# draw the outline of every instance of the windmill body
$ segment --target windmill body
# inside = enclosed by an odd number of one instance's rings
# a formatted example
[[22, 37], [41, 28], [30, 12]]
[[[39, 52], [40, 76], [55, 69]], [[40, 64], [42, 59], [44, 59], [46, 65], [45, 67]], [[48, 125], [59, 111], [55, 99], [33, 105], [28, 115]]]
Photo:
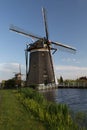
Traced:
[[44, 41], [41, 40], [39, 40], [37, 41], [31, 45], [28, 49], [29, 52], [30, 50], [30, 56], [29, 65], [29, 69], [27, 77], [27, 85], [35, 84], [39, 85], [46, 84], [44, 85], [51, 84], [55, 83], [55, 79], [54, 74], [53, 66], [51, 54], [50, 54], [46, 44], [42, 42]]
[[[44, 23], [45, 33], [45, 37], [39, 37], [36, 35], [32, 35], [32, 34], [25, 31], [15, 26], [11, 26], [10, 29], [11, 30], [23, 35], [29, 37], [36, 39], [38, 39], [32, 44], [30, 44], [26, 46], [25, 54], [26, 58], [26, 76], [27, 86], [34, 85], [44, 85], [42, 84], [46, 85], [53, 84], [51, 85], [55, 84], [55, 77], [53, 65], [52, 58], [52, 53], [51, 53], [53, 50], [53, 55], [57, 50], [58, 49], [63, 50], [63, 49], [73, 53], [77, 52], [76, 51], [76, 49], [70, 46], [65, 45], [58, 42], [54, 42], [49, 40], [49, 35], [47, 25], [46, 12], [44, 8], [42, 8], [43, 17]], [[54, 44], [57, 47], [55, 48], [54, 49]], [[30, 55], [28, 58], [28, 51]]]
[[21, 80], [21, 73], [16, 73], [15, 76], [16, 81], [17, 80]]

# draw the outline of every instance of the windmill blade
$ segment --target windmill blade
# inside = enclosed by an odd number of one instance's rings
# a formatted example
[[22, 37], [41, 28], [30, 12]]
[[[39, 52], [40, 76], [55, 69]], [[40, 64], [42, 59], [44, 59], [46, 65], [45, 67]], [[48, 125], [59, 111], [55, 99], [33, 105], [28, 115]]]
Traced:
[[49, 34], [48, 33], [48, 29], [46, 16], [46, 12], [45, 8], [42, 8], [43, 19], [45, 28], [46, 38], [48, 41]]
[[21, 64], [19, 64], [19, 72], [21, 75]]
[[25, 55], [26, 65], [26, 80], [27, 78], [27, 68], [28, 64], [27, 59], [27, 51], [25, 51]]
[[76, 49], [70, 46], [66, 45], [56, 42], [50, 42], [53, 44], [57, 46], [58, 46], [58, 47], [59, 50], [63, 50], [64, 52], [64, 50], [72, 53], [76, 53]]
[[26, 64], [26, 79], [27, 79], [28, 67], [28, 53], [27, 48], [28, 50], [28, 45], [26, 44], [25, 56]]
[[42, 37], [39, 37], [35, 35], [31, 34], [30, 34], [24, 30], [16, 26], [12, 25], [11, 25], [9, 29], [12, 31], [13, 31], [26, 36], [29, 37], [31, 37], [37, 39], [42, 39]]

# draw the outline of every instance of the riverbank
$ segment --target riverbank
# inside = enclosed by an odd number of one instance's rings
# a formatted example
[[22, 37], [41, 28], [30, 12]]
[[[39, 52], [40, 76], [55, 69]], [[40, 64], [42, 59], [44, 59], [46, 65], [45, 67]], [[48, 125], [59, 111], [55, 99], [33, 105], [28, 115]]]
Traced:
[[57, 88], [70, 88], [74, 89], [72, 88], [81, 89], [87, 89], [87, 86], [82, 86], [78, 85], [80, 86], [76, 85], [77, 86], [73, 85], [58, 85]]
[[33, 117], [31, 113], [32, 112], [27, 111], [24, 107], [18, 100], [16, 96], [15, 96], [18, 92], [14, 90], [0, 90], [0, 130], [46, 130], [46, 129], [43, 123], [41, 122], [39, 122], [34, 118]]
[[48, 85], [44, 86], [46, 85], [38, 86], [35, 88], [38, 90], [45, 90], [52, 89], [63, 88], [67, 88], [65, 89], [70, 88], [74, 89], [72, 88], [81, 89], [87, 89], [87, 85], [82, 84], [84, 85], [82, 85], [78, 84], [80, 85], [75, 85], [71, 84], [73, 85], [69, 84], [65, 85], [66, 84], [56, 84], [58, 85], [54, 84], [50, 84], [52, 85]]
[[76, 124], [77, 123], [73, 121], [69, 111], [66, 105], [49, 102], [45, 99], [44, 99], [42, 95], [38, 93], [34, 90], [27, 88], [22, 88], [24, 89], [17, 91], [19, 90], [0, 90], [0, 98], [1, 96], [0, 105], [0, 130], [37, 130], [37, 129], [44, 130], [49, 130], [47, 129], [54, 130], [86, 130], [84, 129], [83, 129], [81, 125], [80, 127]]

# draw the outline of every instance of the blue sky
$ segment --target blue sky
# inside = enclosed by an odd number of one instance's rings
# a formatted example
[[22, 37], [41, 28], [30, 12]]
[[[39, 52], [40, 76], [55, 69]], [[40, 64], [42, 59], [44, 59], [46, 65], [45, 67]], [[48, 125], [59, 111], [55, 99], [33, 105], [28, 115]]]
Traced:
[[74, 55], [70, 53], [63, 51], [58, 50], [53, 56], [54, 65], [56, 76], [58, 79], [61, 75], [65, 79], [69, 78], [73, 79], [77, 78], [81, 76], [87, 76], [87, 57], [86, 59], [87, 53], [87, 1], [85, 0], [7, 0], [0, 0], [0, 80], [12, 78], [14, 76], [13, 72], [18, 72], [19, 70], [19, 64], [21, 64], [22, 73], [25, 74], [25, 56], [24, 51], [26, 43], [31, 43], [32, 41], [31, 39], [18, 34], [14, 32], [9, 31], [9, 26], [12, 24], [24, 29], [25, 30], [31, 33], [36, 34], [43, 37], [45, 36], [43, 21], [41, 8], [45, 6], [47, 13], [47, 18], [49, 33], [49, 39], [53, 41], [58, 42], [72, 46], [76, 48], [78, 52]]

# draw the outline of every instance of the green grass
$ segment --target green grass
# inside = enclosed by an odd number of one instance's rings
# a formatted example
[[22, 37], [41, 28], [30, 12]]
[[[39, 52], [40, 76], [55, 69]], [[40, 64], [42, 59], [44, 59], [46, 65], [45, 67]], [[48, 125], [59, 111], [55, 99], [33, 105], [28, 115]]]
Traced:
[[48, 101], [44, 99], [42, 95], [34, 90], [27, 88], [25, 88], [21, 90], [22, 91], [18, 93], [17, 96], [19, 100], [23, 105], [26, 109], [27, 111], [31, 112], [34, 117], [35, 118], [39, 121], [42, 121], [45, 125], [47, 129], [52, 130], [85, 130], [84, 126], [82, 129], [82, 126], [77, 126], [79, 125], [75, 122], [73, 120], [70, 114], [69, 110], [67, 106], [63, 104], [57, 104], [52, 102], [48, 102]]
[[[73, 120], [71, 116], [67, 106], [63, 104], [57, 104], [52, 102], [48, 102], [42, 95], [34, 90], [28, 88], [24, 88], [20, 90], [0, 90], [0, 130], [85, 130], [80, 124], [79, 126], [77, 125], [82, 123], [81, 119], [82, 116], [84, 120], [84, 116], [82, 114], [78, 115], [75, 121], [75, 122]], [[79, 121], [78, 124], [76, 122]]]
[[31, 112], [27, 111], [24, 107], [17, 99], [15, 95], [17, 91], [11, 90], [0, 90], [0, 130], [46, 130], [46, 127], [45, 129], [44, 124], [38, 121], [32, 116]]

